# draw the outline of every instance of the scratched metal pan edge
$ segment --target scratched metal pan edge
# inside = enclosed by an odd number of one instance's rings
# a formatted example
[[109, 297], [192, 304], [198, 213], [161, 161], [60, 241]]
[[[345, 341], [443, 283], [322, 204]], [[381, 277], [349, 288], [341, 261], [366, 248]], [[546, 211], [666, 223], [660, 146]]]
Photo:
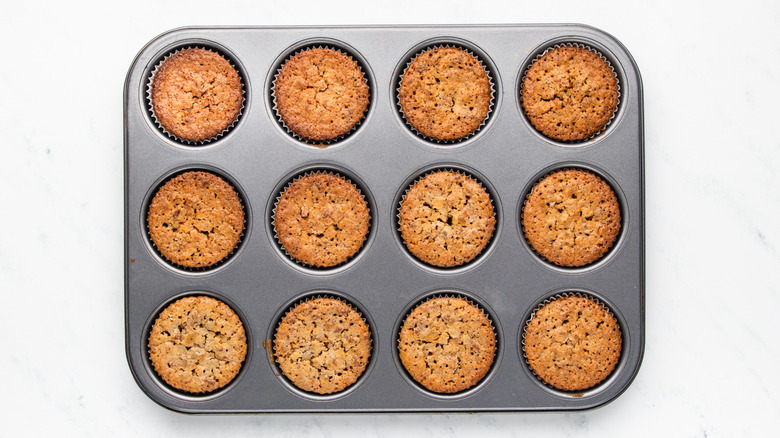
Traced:
[[[141, 49], [128, 70], [123, 92], [125, 265], [125, 348], [130, 371], [142, 391], [163, 407], [182, 413], [477, 412], [572, 411], [602, 407], [619, 397], [637, 376], [645, 350], [645, 269], [643, 89], [639, 70], [627, 49], [611, 35], [590, 26], [578, 24], [507, 24], [495, 25], [212, 27], [186, 27], [163, 32]], [[529, 188], [541, 174], [563, 167], [577, 167], [602, 173], [619, 194], [624, 221], [617, 245], [600, 261], [582, 269], [562, 269], [540, 260], [525, 244], [518, 215]], [[354, 302], [366, 315], [372, 329], [373, 347], [370, 367], [354, 387], [331, 396], [319, 396], [295, 389], [279, 376], [269, 347], [278, 316], [295, 300], [315, 294], [333, 295]], [[320, 169], [341, 171], [360, 182], [372, 204], [372, 236], [355, 259], [334, 270], [317, 270], [295, 264], [280, 251], [267, 220], [279, 188], [299, 172]], [[145, 230], [145, 212], [155, 188], [168, 176], [189, 169], [211, 170], [234, 183], [244, 199], [248, 220], [240, 249], [225, 263], [211, 270], [191, 271], [167, 263], [154, 249]], [[399, 364], [396, 347], [398, 324], [419, 299], [441, 293], [461, 294], [485, 306], [491, 317], [500, 343], [490, 373], [473, 388], [451, 396], [430, 393], [415, 385]], [[431, 169], [453, 167], [484, 179], [492, 194], [499, 225], [488, 248], [474, 262], [453, 270], [433, 269], [405, 252], [396, 230], [397, 202], [408, 183]], [[518, 99], [520, 78], [531, 60], [548, 46], [562, 43], [584, 44], [603, 53], [615, 69], [621, 85], [620, 107], [604, 134], [575, 145], [548, 140], [532, 128], [523, 114]], [[521, 340], [523, 326], [536, 305], [555, 294], [569, 291], [586, 293], [607, 304], [617, 317], [624, 339], [619, 365], [605, 382], [590, 390], [572, 393], [550, 389], [534, 377], [524, 362]], [[280, 62], [299, 47], [320, 44], [345, 50], [360, 62], [371, 85], [371, 104], [359, 129], [325, 149], [312, 147], [289, 135], [276, 119], [269, 87]], [[227, 303], [239, 314], [247, 334], [247, 357], [238, 375], [227, 387], [203, 396], [182, 393], [165, 385], [150, 365], [146, 343], [150, 327], [160, 310], [176, 298], [195, 294], [209, 295]], [[489, 120], [474, 136], [457, 144], [437, 144], [411, 132], [397, 108], [395, 84], [409, 57], [422, 47], [447, 44], [459, 45], [484, 58], [493, 75], [495, 100]], [[187, 46], [206, 46], [231, 59], [244, 81], [245, 101], [240, 120], [228, 133], [204, 145], [186, 145], [160, 131], [149, 114], [146, 87], [151, 71], [166, 53]]]

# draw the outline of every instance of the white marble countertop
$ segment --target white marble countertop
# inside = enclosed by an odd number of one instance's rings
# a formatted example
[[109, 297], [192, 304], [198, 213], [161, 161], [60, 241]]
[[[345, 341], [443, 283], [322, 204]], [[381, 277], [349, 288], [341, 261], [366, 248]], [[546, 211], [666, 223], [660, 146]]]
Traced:
[[[484, 430], [497, 436], [621, 436], [629, 433], [650, 436], [764, 436], [780, 428], [780, 347], [775, 320], [780, 304], [780, 178], [780, 140], [771, 131], [779, 119], [780, 85], [780, 3], [757, 0], [739, 2], [577, 2], [418, 2], [321, 2], [302, 0], [275, 5], [258, 1], [191, 1], [186, 3], [140, 0], [121, 5], [98, 1], [48, 2], [33, 0], [0, 5], [0, 32], [4, 45], [0, 82], [0, 133], [4, 156], [0, 163], [0, 230], [0, 290], [3, 294], [0, 374], [6, 377], [0, 400], [0, 436], [78, 435], [83, 436], [132, 435], [222, 436], [227, 434], [301, 436], [471, 436]], [[644, 80], [646, 143], [646, 343], [644, 362], [635, 381], [617, 400], [599, 409], [576, 413], [186, 416], [161, 408], [140, 391], [129, 372], [124, 351], [122, 89], [128, 66], [144, 44], [167, 29], [190, 25], [532, 23], [587, 23], [612, 34], [624, 43], [637, 62]]]

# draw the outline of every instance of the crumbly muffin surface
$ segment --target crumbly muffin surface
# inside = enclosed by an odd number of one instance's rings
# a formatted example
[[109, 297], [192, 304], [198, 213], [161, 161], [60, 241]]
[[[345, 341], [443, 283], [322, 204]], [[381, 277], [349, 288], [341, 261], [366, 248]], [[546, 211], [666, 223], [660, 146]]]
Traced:
[[205, 296], [194, 296], [180, 299], [170, 305], [160, 313], [152, 328], [148, 343], [150, 358], [155, 370], [164, 381], [176, 389], [193, 393], [201, 393], [210, 392], [223, 387], [233, 380], [238, 373], [246, 356], [247, 344], [244, 328], [238, 316], [224, 302]]
[[540, 180], [535, 186], [525, 202], [522, 214], [523, 229], [528, 242], [537, 253], [552, 263], [567, 267], [581, 267], [598, 260], [612, 247], [620, 231], [621, 223], [620, 207], [615, 193], [603, 179], [587, 171], [575, 169], [568, 169], [555, 172]]
[[349, 132], [364, 116], [369, 103], [369, 88], [364, 75], [358, 64], [344, 53], [328, 48], [312, 48], [297, 54], [285, 62], [274, 84], [274, 89], [277, 111], [288, 128], [304, 139], [318, 141], [327, 141]]
[[371, 352], [371, 336], [368, 326], [357, 311], [347, 304], [337, 299], [329, 298], [316, 298], [299, 304], [286, 314], [277, 329], [274, 341], [274, 355], [283, 373], [294, 385], [303, 390], [320, 394], [329, 394], [342, 391], [357, 381], [366, 369]]
[[228, 256], [234, 249], [241, 237], [244, 225], [244, 214], [240, 198], [232, 186], [221, 178], [208, 172], [198, 171], [189, 171], [175, 177], [163, 185], [154, 196], [150, 204], [147, 218], [149, 233], [155, 246], [165, 258], [174, 263], [189, 268], [198, 268], [211, 266]]
[[400, 213], [400, 225], [401, 235], [409, 251], [421, 260], [437, 267], [452, 267], [461, 265], [472, 260], [485, 248], [493, 234], [496, 221], [490, 195], [474, 178], [452, 171], [438, 171], [422, 178], [407, 192], [401, 204]]
[[443, 47], [428, 50], [417, 56], [411, 63], [403, 75], [400, 84], [399, 97], [404, 116], [417, 131], [431, 138], [442, 140], [455, 140], [474, 132], [487, 118], [492, 98], [490, 81], [486, 71], [478, 59], [464, 50], [457, 48]]
[[597, 54], [585, 48], [564, 46], [550, 50], [532, 65], [523, 80], [522, 99], [522, 106], [532, 125], [543, 134], [553, 139], [563, 141], [574, 141], [585, 140], [602, 130], [613, 116], [618, 104], [618, 83], [614, 72], [608, 63]]
[[276, 207], [274, 215], [274, 225], [278, 239], [287, 253], [294, 258], [305, 264], [318, 267], [330, 267], [345, 262], [360, 250], [368, 234], [370, 222], [370, 214], [367, 203], [355, 186], [342, 177], [327, 173], [315, 173], [297, 179], [284, 190]]
[[182, 139], [197, 142], [211, 139], [220, 134], [236, 121], [243, 105], [243, 90], [240, 77], [231, 64], [222, 56], [206, 49], [190, 48], [178, 52], [167, 58], [154, 75], [151, 93], [152, 108], [159, 123], [169, 132]]
[[496, 344], [495, 333], [489, 320], [481, 310], [462, 298], [441, 297], [429, 300], [416, 307], [406, 318], [400, 332], [398, 349], [401, 361], [413, 379], [431, 391], [442, 393], [454, 393], [473, 387], [487, 374], [494, 360]]
[[541, 380], [558, 389], [569, 391], [585, 390], [596, 385], [609, 376], [617, 364], [620, 357], [622, 346], [622, 339], [618, 322], [602, 306], [587, 298], [575, 296], [556, 298], [537, 311], [526, 327], [524, 343], [525, 356], [532, 370]]

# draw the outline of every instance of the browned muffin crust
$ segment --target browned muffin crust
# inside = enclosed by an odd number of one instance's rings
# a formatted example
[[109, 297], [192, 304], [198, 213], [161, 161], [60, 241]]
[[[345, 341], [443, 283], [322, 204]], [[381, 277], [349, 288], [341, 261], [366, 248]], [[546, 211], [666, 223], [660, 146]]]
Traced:
[[358, 64], [348, 56], [336, 50], [327, 48], [314, 48], [300, 52], [285, 62], [274, 84], [275, 99], [277, 110], [285, 125], [297, 135], [307, 140], [326, 141], [347, 133], [363, 118], [369, 103], [369, 89], [364, 75]]
[[153, 79], [151, 94], [152, 107], [157, 120], [167, 131], [182, 139], [196, 142], [212, 139], [228, 128], [236, 121], [243, 106], [243, 90], [240, 77], [231, 64], [223, 56], [205, 49], [191, 48], [179, 51], [166, 59], [156, 72]]
[[524, 352], [531, 369], [541, 380], [558, 389], [569, 391], [579, 391], [593, 387], [609, 376], [616, 366], [620, 357], [622, 348], [622, 339], [619, 326], [615, 318], [600, 305], [587, 298], [575, 296], [560, 297], [545, 305], [535, 313], [526, 328], [524, 338]]
[[200, 171], [189, 171], [175, 177], [163, 185], [154, 196], [150, 204], [147, 218], [149, 234], [155, 246], [165, 258], [174, 263], [189, 268], [198, 268], [211, 266], [228, 256], [234, 249], [242, 236], [244, 224], [244, 213], [240, 199], [232, 186], [221, 178], [211, 173]]
[[565, 46], [552, 49], [544, 55], [531, 66], [523, 80], [522, 103], [525, 112], [533, 126], [546, 136], [556, 140], [565, 141], [585, 140], [602, 130], [612, 117], [618, 105], [618, 84], [614, 71], [606, 61], [593, 51], [580, 47]]
[[487, 117], [492, 99], [491, 85], [487, 72], [478, 59], [464, 50], [450, 47], [443, 47], [428, 50], [415, 57], [403, 75], [400, 84], [399, 97], [404, 116], [415, 129], [426, 136], [440, 140], [453, 140], [461, 138], [477, 130]]
[[287, 313], [277, 329], [274, 342], [274, 355], [283, 373], [294, 385], [303, 390], [320, 394], [329, 394], [342, 391], [357, 381], [367, 367], [372, 345], [371, 336], [368, 326], [357, 311], [347, 304], [337, 299], [329, 298], [317, 298], [299, 304]]
[[421, 260], [437, 267], [454, 267], [469, 262], [482, 252], [492, 237], [496, 221], [490, 195], [474, 178], [452, 171], [438, 171], [424, 177], [408, 190], [401, 204], [400, 213], [400, 229], [402, 237], [409, 251]]
[[399, 353], [402, 363], [414, 380], [430, 390], [439, 393], [454, 393], [473, 387], [487, 374], [494, 360], [496, 344], [495, 333], [489, 320], [482, 311], [462, 298], [439, 297], [429, 300], [416, 307], [406, 318], [402, 327], [399, 338]]
[[238, 373], [246, 356], [247, 344], [244, 328], [238, 316], [224, 302], [205, 296], [184, 297], [171, 304], [162, 311], [153, 325], [148, 343], [150, 358], [156, 372], [163, 380], [174, 388], [192, 393], [201, 393], [210, 392], [223, 387], [233, 380]]
[[274, 213], [274, 225], [278, 240], [289, 255], [305, 264], [318, 267], [330, 267], [345, 262], [359, 251], [367, 237], [370, 221], [370, 214], [367, 203], [356, 187], [341, 176], [323, 173], [314, 173], [297, 179], [285, 189], [281, 196]]
[[541, 179], [534, 187], [525, 202], [522, 214], [523, 229], [528, 242], [537, 253], [552, 263], [567, 267], [581, 267], [598, 260], [611, 248], [618, 236], [621, 226], [621, 215], [618, 200], [613, 190], [603, 179], [587, 171], [576, 169], [568, 169], [555, 172]]

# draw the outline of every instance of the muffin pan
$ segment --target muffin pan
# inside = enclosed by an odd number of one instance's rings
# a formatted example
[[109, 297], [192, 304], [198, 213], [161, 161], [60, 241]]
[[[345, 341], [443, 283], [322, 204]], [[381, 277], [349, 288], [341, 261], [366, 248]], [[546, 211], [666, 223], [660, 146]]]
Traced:
[[[411, 26], [185, 28], [159, 35], [139, 52], [127, 75], [124, 91], [125, 213], [125, 303], [126, 351], [130, 369], [140, 388], [154, 401], [172, 410], [189, 413], [360, 412], [471, 412], [580, 410], [600, 406], [617, 398], [636, 377], [644, 351], [644, 172], [643, 101], [641, 77], [632, 57], [618, 40], [599, 30], [585, 25], [490, 25], [486, 26]], [[580, 268], [562, 268], [545, 261], [531, 249], [524, 236], [520, 219], [524, 200], [536, 182], [547, 173], [564, 167], [593, 171], [611, 185], [620, 203], [621, 231], [610, 251], [598, 261]], [[167, 386], [152, 368], [147, 345], [150, 329], [160, 311], [179, 297], [204, 294], [225, 302], [241, 317], [247, 335], [248, 355], [237, 377], [223, 388], [207, 394], [189, 394]], [[538, 55], [557, 44], [581, 44], [596, 50], [611, 63], [620, 85], [620, 103], [613, 119], [599, 135], [579, 143], [549, 140], [530, 125], [518, 98], [523, 74]], [[297, 389], [286, 380], [274, 360], [273, 339], [277, 324], [292, 303], [317, 295], [339, 297], [358, 308], [371, 330], [372, 346], [369, 366], [355, 384], [340, 392], [323, 396]], [[535, 309], [545, 300], [567, 292], [594, 297], [616, 317], [622, 336], [622, 353], [614, 372], [597, 386], [580, 392], [560, 391], [544, 384], [530, 371], [523, 354], [523, 329]], [[428, 296], [465, 296], [488, 313], [497, 338], [495, 359], [487, 375], [472, 388], [453, 394], [431, 393], [412, 380], [398, 357], [398, 333], [407, 313]], [[185, 170], [207, 170], [233, 184], [243, 203], [246, 223], [240, 246], [225, 260], [210, 268], [188, 269], [171, 264], [156, 251], [145, 226], [150, 199], [161, 184]], [[475, 176], [491, 194], [496, 220], [495, 232], [484, 250], [470, 262], [453, 268], [438, 268], [417, 260], [405, 247], [398, 228], [399, 203], [410, 184], [433, 169], [453, 169]], [[312, 171], [334, 171], [350, 177], [368, 202], [371, 218], [370, 233], [358, 253], [346, 262], [331, 268], [315, 268], [295, 262], [278, 246], [271, 217], [280, 191], [296, 176]], [[359, 61], [370, 88], [370, 102], [364, 118], [354, 130], [325, 146], [308, 144], [290, 134], [276, 117], [272, 84], [281, 63], [301, 47], [335, 47]], [[439, 142], [417, 134], [406, 124], [397, 104], [398, 81], [410, 59], [426, 47], [448, 45], [461, 47], [477, 55], [490, 72], [494, 96], [488, 120], [461, 142]], [[199, 144], [178, 141], [159, 128], [149, 110], [148, 85], [155, 67], [169, 54], [185, 47], [206, 47], [227, 57], [242, 77], [245, 101], [239, 120], [216, 139]]]

